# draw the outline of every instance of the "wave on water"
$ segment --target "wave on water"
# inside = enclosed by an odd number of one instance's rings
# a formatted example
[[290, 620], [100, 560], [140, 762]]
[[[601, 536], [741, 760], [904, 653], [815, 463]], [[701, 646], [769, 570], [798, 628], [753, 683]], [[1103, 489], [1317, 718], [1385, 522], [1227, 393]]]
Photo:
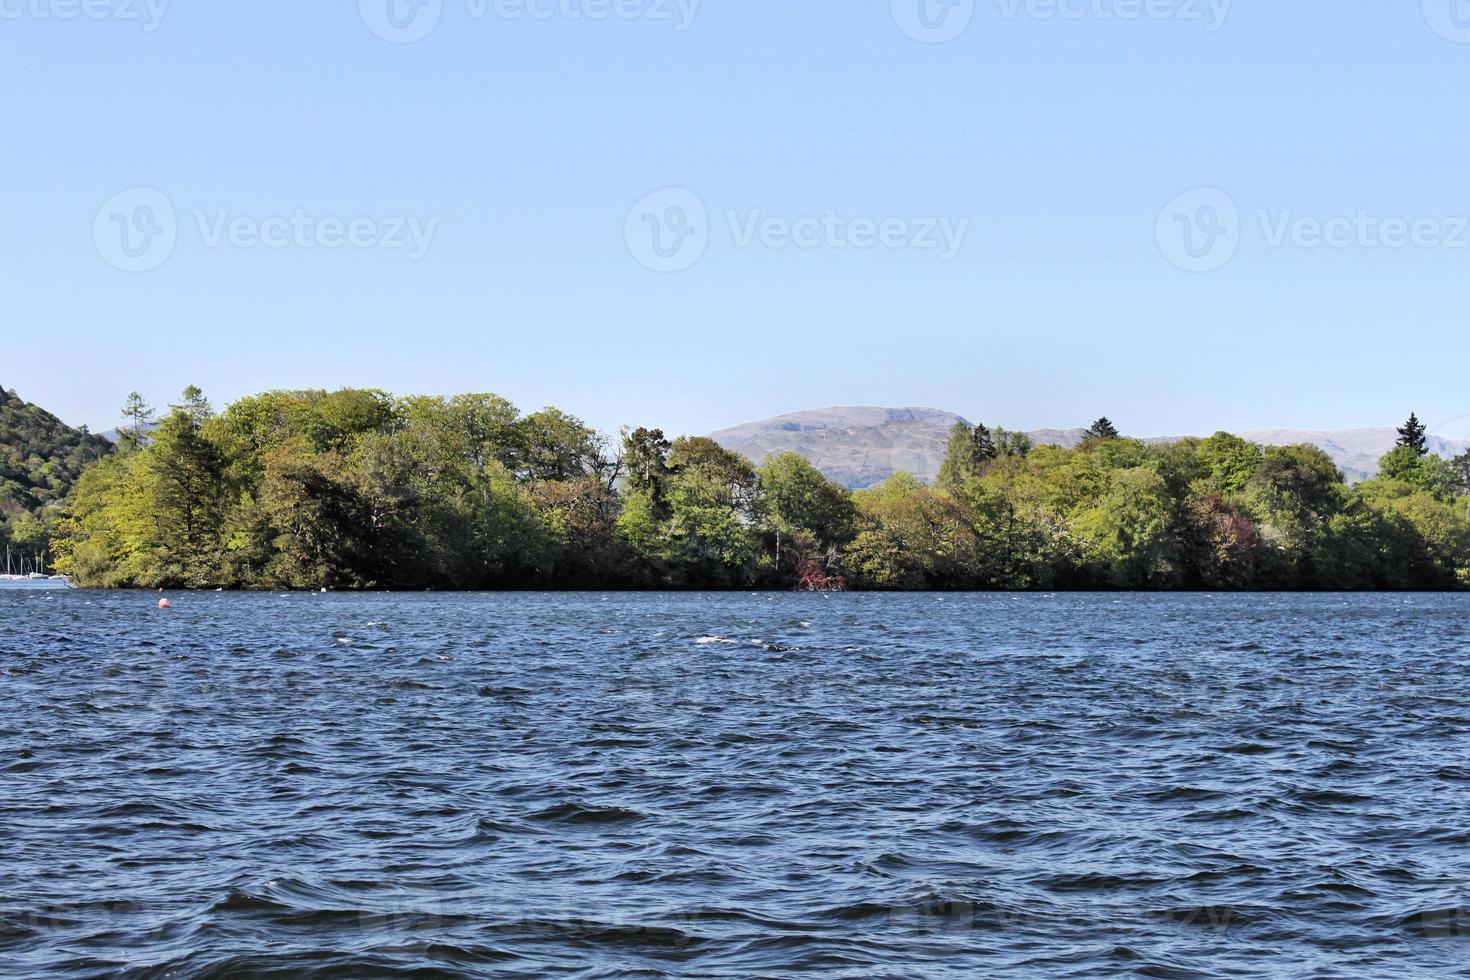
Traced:
[[1470, 682], [1461, 663], [1470, 596], [1278, 596], [568, 595], [178, 595], [166, 616], [148, 594], [64, 592], [40, 600], [0, 593], [0, 827], [0, 975], [75, 977], [582, 977], [1441, 976], [1463, 972], [1470, 933]]

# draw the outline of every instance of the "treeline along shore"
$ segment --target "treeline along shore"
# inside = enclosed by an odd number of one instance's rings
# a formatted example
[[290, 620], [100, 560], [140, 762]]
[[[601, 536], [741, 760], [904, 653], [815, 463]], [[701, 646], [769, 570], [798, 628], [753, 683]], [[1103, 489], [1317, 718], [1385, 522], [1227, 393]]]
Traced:
[[1376, 479], [1350, 487], [1326, 454], [1312, 446], [1262, 447], [1226, 433], [1160, 445], [1124, 438], [1103, 418], [1078, 449], [1031, 445], [1025, 435], [957, 424], [937, 486], [903, 474], [856, 493], [827, 479], [798, 455], [780, 455], [759, 466], [703, 437], [667, 438], [659, 429], [631, 428], [612, 441], [553, 407], [526, 415], [495, 394], [400, 398], [375, 390], [271, 392], [245, 398], [219, 413], [192, 387], [161, 419], [136, 395], [118, 449], [85, 467], [52, 531], [58, 567], [82, 586], [255, 589], [667, 589], [954, 590], [1170, 589], [1261, 590], [1459, 589], [1470, 583], [1470, 460], [1447, 461], [1426, 453], [1424, 427], [1411, 417]]

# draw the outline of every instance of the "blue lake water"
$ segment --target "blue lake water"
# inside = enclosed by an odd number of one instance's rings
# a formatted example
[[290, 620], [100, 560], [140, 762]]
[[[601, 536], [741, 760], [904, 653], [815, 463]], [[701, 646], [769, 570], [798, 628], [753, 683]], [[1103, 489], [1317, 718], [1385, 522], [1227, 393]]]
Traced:
[[961, 977], [984, 976], [1443, 976], [1470, 965], [1470, 596], [305, 595], [176, 594], [167, 612], [148, 593], [0, 592], [0, 974], [19, 976]]

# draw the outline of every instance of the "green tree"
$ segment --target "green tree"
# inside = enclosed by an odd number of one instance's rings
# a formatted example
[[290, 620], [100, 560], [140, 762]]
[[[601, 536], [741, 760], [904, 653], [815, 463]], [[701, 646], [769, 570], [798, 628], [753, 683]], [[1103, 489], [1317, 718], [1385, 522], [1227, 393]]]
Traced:
[[518, 475], [529, 481], [550, 480], [574, 480], [588, 475], [600, 473], [612, 464], [602, 456], [602, 445], [596, 433], [579, 419], [554, 408], [547, 408], [522, 418], [518, 424], [522, 450]]
[[1002, 457], [1002, 461], [987, 469], [986, 474], [966, 487], [979, 545], [978, 584], [988, 588], [1024, 590], [1054, 587], [1059, 578], [1070, 574], [1076, 551], [1068, 535], [1068, 522], [1051, 483], [1034, 463], [1021, 457]]
[[1094, 442], [1117, 439], [1121, 436], [1113, 423], [1105, 415], [1093, 422], [1086, 432], [1086, 440]]
[[970, 508], [962, 501], [924, 486], [910, 474], [899, 473], [875, 487], [855, 494], [862, 518], [862, 528], [848, 550], [847, 563], [856, 581], [865, 587], [884, 590], [915, 589], [953, 590], [979, 586], [980, 546]]
[[1426, 428], [1418, 419], [1416, 413], [1412, 413], [1404, 426], [1398, 428], [1397, 446], [1412, 450], [1418, 455], [1423, 456], [1428, 452], [1427, 445]]
[[1261, 447], [1232, 434], [1221, 431], [1202, 441], [1197, 447], [1196, 454], [1207, 474], [1205, 478], [1211, 492], [1229, 497], [1243, 493], [1254, 479], [1264, 460], [1264, 453]]
[[122, 410], [122, 417], [128, 421], [128, 428], [119, 431], [119, 444], [126, 449], [136, 449], [143, 441], [148, 430], [152, 428], [155, 418], [155, 411], [138, 391], [129, 392]]
[[758, 473], [769, 529], [767, 545], [774, 558], [776, 574], [787, 584], [794, 582], [800, 587], [830, 591], [845, 587], [841, 550], [856, 533], [857, 509], [848, 488], [825, 478], [809, 461], [795, 453], [786, 453], [768, 460]]
[[1034, 442], [1030, 436], [1023, 432], [1016, 432], [1007, 430], [1002, 427], [998, 427], [994, 430], [993, 439], [997, 456], [1003, 458], [1028, 456], [1034, 448]]
[[1251, 587], [1255, 580], [1260, 544], [1254, 525], [1240, 509], [1216, 494], [1210, 493], [1187, 500], [1184, 510], [1179, 545], [1181, 570], [1186, 586], [1207, 589], [1238, 589]]
[[160, 579], [170, 584], [202, 588], [212, 582], [216, 565], [223, 500], [223, 462], [216, 446], [203, 437], [203, 425], [208, 416], [208, 404], [196, 387], [185, 391], [184, 402], [172, 410], [159, 426], [147, 454], [153, 471], [154, 515], [157, 526], [156, 544]]
[[1122, 588], [1149, 588], [1168, 584], [1175, 572], [1170, 549], [1175, 538], [1173, 511], [1164, 480], [1155, 467], [1140, 466], [1112, 471], [1106, 492], [1092, 504], [1079, 509], [1072, 517], [1072, 526], [1080, 548], [1083, 562], [1091, 568], [1098, 584]]
[[1459, 495], [1470, 495], [1470, 450], [1455, 456], [1451, 463], [1454, 480], [1455, 492]]
[[[1381, 478], [1359, 485], [1358, 498], [1380, 518], [1374, 537], [1380, 548], [1387, 540], [1395, 543], [1399, 567], [1391, 570], [1387, 587], [1401, 588], [1441, 589], [1462, 587], [1470, 573], [1470, 518], [1463, 501], [1453, 502], [1446, 497], [1422, 490], [1407, 480]], [[1411, 447], [1400, 447], [1396, 452], [1412, 453]]]
[[183, 412], [197, 427], [201, 427], [213, 414], [212, 407], [200, 388], [194, 385], [189, 385], [182, 391], [180, 403], [170, 405], [170, 410], [174, 412]]
[[82, 474], [68, 500], [58, 529], [57, 568], [85, 585], [110, 588], [133, 587], [157, 587], [165, 583], [156, 556], [158, 522], [155, 515], [154, 468], [144, 452], [113, 455], [93, 464]]
[[444, 417], [466, 457], [477, 473], [484, 473], [496, 462], [506, 469], [514, 469], [523, 440], [517, 429], [519, 413], [513, 404], [501, 396], [487, 393], [455, 395], [445, 404]]
[[1279, 588], [1315, 588], [1327, 585], [1332, 570], [1322, 569], [1316, 559], [1333, 516], [1343, 507], [1348, 495], [1334, 461], [1318, 447], [1305, 444], [1264, 449], [1262, 461], [1244, 497], [1245, 506], [1255, 523], [1262, 543], [1261, 560], [1262, 584]]
[[60, 517], [62, 504], [86, 466], [111, 453], [114, 447], [105, 439], [65, 425], [52, 414], [24, 401], [18, 394], [0, 387], [0, 549], [8, 545], [32, 567], [51, 555], [53, 532]]
[[1380, 458], [1378, 479], [1404, 482], [1416, 490], [1444, 500], [1452, 498], [1456, 493], [1458, 478], [1455, 468], [1451, 463], [1437, 456], [1422, 454], [1410, 445], [1399, 445]]
[[705, 437], [681, 437], [672, 444], [668, 465], [673, 472], [668, 490], [671, 517], [666, 528], [672, 554], [685, 584], [729, 586], [751, 583], [757, 575], [761, 553], [759, 527], [762, 522], [764, 504], [756, 471], [749, 461]]
[[623, 443], [623, 463], [628, 484], [633, 489], [646, 495], [657, 510], [667, 515], [667, 483], [671, 474], [668, 461], [671, 445], [661, 429], [640, 428], [624, 432]]
[[972, 427], [963, 421], [955, 423], [951, 429], [946, 455], [938, 474], [938, 485], [947, 492], [958, 493], [968, 481], [980, 475], [986, 465], [997, 457], [998, 453], [990, 429], [982, 424]]
[[1461, 467], [1405, 444], [1383, 458], [1378, 478], [1349, 488], [1329, 456], [1313, 446], [1261, 447], [1226, 433], [1158, 445], [1109, 436], [1105, 422], [1080, 450], [1031, 445], [1022, 435], [960, 426], [942, 493], [903, 473], [853, 495], [795, 453], [771, 458], [760, 468], [708, 438], [667, 439], [656, 428], [625, 432], [619, 459], [608, 459], [595, 431], [555, 408], [524, 417], [494, 394], [399, 398], [373, 390], [276, 391], [241, 399], [216, 416], [199, 390], [191, 387], [147, 439], [139, 437], [127, 453], [111, 453], [0, 389], [0, 541], [33, 550], [54, 539], [58, 566], [86, 585], [403, 588], [745, 587], [784, 584], [807, 588], [936, 589], [981, 588], [1470, 588], [1470, 519]]
[[857, 509], [850, 492], [843, 486], [827, 479], [806, 459], [795, 453], [784, 453], [767, 461], [758, 474], [770, 519], [775, 526], [788, 534], [806, 531], [822, 545], [841, 545], [849, 541], [855, 533]]

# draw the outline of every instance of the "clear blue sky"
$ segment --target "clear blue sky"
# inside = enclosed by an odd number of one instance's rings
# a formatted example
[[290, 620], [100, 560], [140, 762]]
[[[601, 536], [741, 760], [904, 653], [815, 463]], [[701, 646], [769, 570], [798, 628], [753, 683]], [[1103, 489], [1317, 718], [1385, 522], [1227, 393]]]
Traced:
[[[1083, 424], [1104, 412], [1133, 434], [1398, 423], [1411, 409], [1449, 436], [1469, 431], [1470, 247], [1271, 245], [1257, 215], [1434, 218], [1453, 241], [1456, 216], [1470, 215], [1470, 133], [1462, 100], [1470, 59], [1453, 22], [1406, 0], [1237, 0], [1214, 31], [1208, 1], [1158, 0], [1160, 17], [1121, 20], [1117, 0], [1061, 0], [1071, 16], [1009, 0], [978, 0], [968, 29], [943, 44], [906, 35], [888, 1], [702, 0], [684, 31], [677, 0], [618, 0], [636, 19], [507, 16], [474, 0], [443, 0], [436, 28], [415, 44], [376, 37], [356, 0], [172, 0], [155, 26], [142, 0], [106, 19], [48, 17], [81, 0], [0, 0], [0, 129], [0, 382], [74, 423], [110, 424], [130, 388], [161, 404], [194, 382], [219, 404], [267, 387], [377, 386], [400, 393], [498, 391], [528, 410], [552, 402], [609, 431], [626, 422], [694, 433], [793, 410], [839, 404], [928, 405], [1015, 427]], [[946, 262], [933, 249], [743, 246], [726, 210], [789, 221], [804, 216], [969, 220], [962, 249]], [[258, 223], [300, 211], [313, 218], [436, 221], [428, 250], [209, 244], [219, 214]], [[708, 210], [708, 248], [689, 269], [659, 273], [640, 264], [624, 233], [635, 201], [664, 187], [689, 188]], [[112, 195], [134, 187], [161, 190], [177, 211], [175, 248], [159, 268], [130, 274], [108, 264], [93, 226]], [[1183, 271], [1160, 243], [1160, 212], [1177, 194], [1219, 187], [1240, 210], [1238, 251], [1215, 271]]]

